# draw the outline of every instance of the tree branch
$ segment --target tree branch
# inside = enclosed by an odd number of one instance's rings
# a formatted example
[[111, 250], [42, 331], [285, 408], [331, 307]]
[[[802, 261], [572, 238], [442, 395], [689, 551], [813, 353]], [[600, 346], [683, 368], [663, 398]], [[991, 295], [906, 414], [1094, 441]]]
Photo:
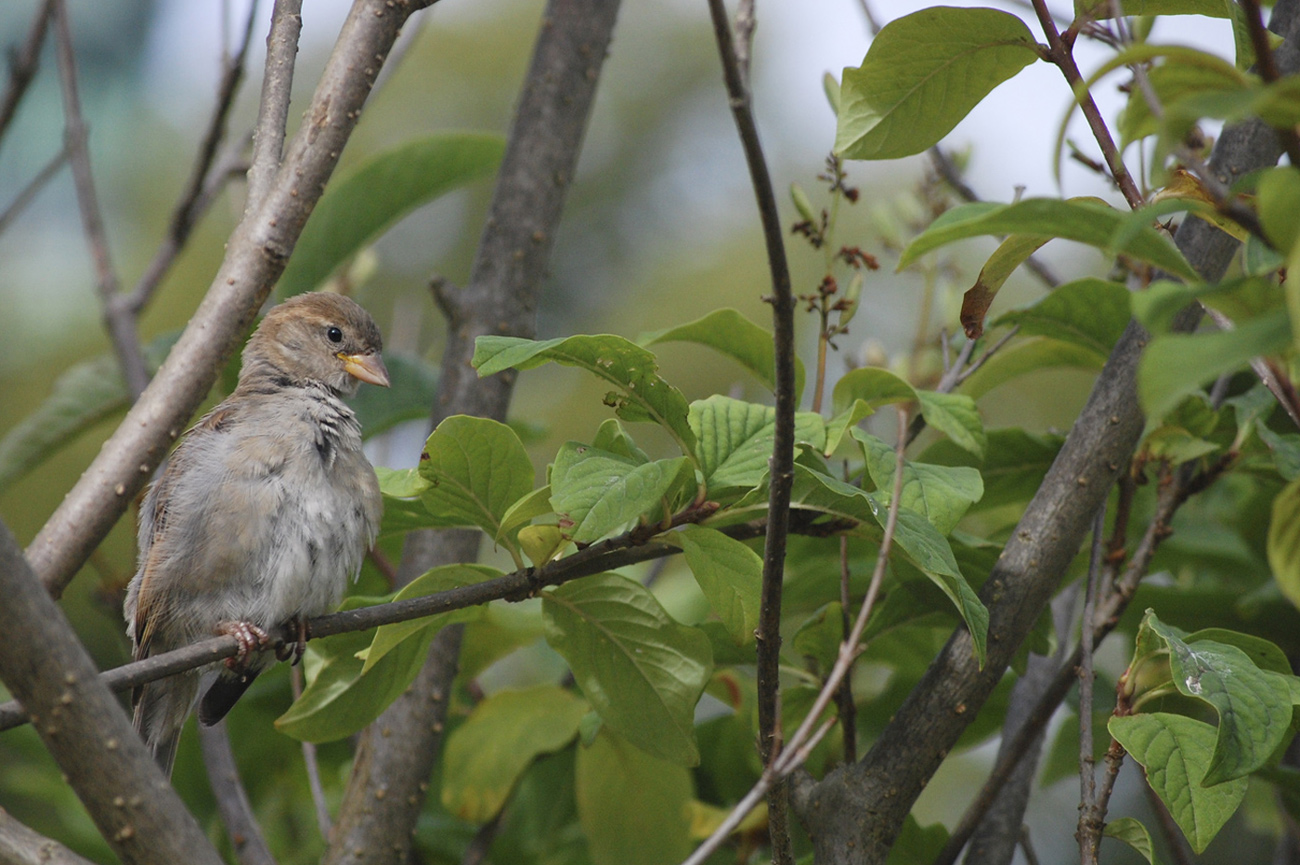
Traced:
[[22, 551], [6, 525], [0, 524], [0, 631], [6, 635], [7, 651], [0, 651], [0, 679], [36, 720], [35, 729], [105, 839], [124, 863], [177, 862], [220, 864], [222, 860], [154, 762], [110, 690], [100, 680], [96, 669], [72, 628], [22, 556]]
[[232, 848], [240, 865], [275, 865], [275, 861], [254, 816], [252, 807], [241, 781], [225, 722], [223, 720], [209, 727], [199, 724], [197, 728], [204, 762], [212, 791]]
[[26, 827], [0, 807], [0, 861], [10, 865], [93, 865], [93, 863], [59, 843]]
[[9, 82], [4, 94], [0, 99], [0, 141], [8, 129], [18, 107], [38, 69], [41, 50], [49, 23], [53, 15], [56, 0], [44, 0], [34, 17], [32, 25], [21, 49], [13, 54], [9, 66]]
[[379, 66], [409, 13], [428, 0], [356, 0], [297, 135], [262, 207], [246, 215], [228, 242], [225, 258], [208, 292], [158, 374], [28, 549], [28, 561], [56, 597], [127, 507], [191, 417], [281, 272], [349, 137]]
[[[469, 365], [476, 337], [490, 333], [532, 337], [540, 288], [578, 156], [619, 7], [619, 0], [548, 0], [514, 119], [469, 283], [463, 289], [435, 288], [435, 295], [448, 317], [447, 339], [432, 419], [434, 424], [450, 414], [463, 413], [504, 420], [516, 375], [513, 371], [480, 380]], [[462, 626], [452, 626], [441, 631], [416, 682], [363, 734], [326, 863], [402, 862], [427, 791], [429, 778], [441, 746], [448, 693], [456, 672]], [[407, 580], [435, 565], [474, 560], [480, 539], [477, 532], [416, 532], [409, 536], [399, 575]]]
[[[763, 229], [771, 279], [775, 353], [775, 420], [773, 454], [770, 462], [769, 523], [764, 549], [760, 616], [757, 631], [757, 667], [759, 750], [765, 766], [771, 766], [779, 751], [779, 672], [781, 603], [794, 456], [794, 300], [784, 246], [784, 239], [773, 189], [752, 110], [752, 98], [722, 0], [708, 0], [730, 105], [747, 163]], [[769, 827], [774, 862], [784, 864], [794, 862], [789, 839], [786, 785], [778, 779], [768, 797]], [[746, 33], [752, 33], [752, 8], [741, 25]]]
[[302, 22], [301, 14], [302, 0], [275, 0], [270, 28], [266, 41], [267, 49], [259, 110], [253, 137], [253, 154], [248, 172], [247, 213], [255, 210], [267, 196], [273, 179], [280, 166], [287, 124], [298, 43]]

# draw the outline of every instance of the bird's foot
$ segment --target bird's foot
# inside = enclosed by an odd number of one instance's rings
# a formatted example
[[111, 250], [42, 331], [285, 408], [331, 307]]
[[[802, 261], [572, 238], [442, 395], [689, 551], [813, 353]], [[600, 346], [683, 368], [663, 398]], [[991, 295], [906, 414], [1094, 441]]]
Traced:
[[236, 655], [226, 659], [226, 666], [233, 670], [242, 669], [253, 652], [264, 650], [272, 646], [273, 640], [267, 632], [258, 626], [246, 621], [227, 621], [219, 624], [216, 629], [218, 634], [234, 636], [238, 643], [238, 650]]
[[283, 661], [291, 659], [292, 665], [298, 665], [305, 651], [306, 642], [310, 637], [310, 629], [306, 617], [297, 614], [286, 623], [295, 630], [296, 639], [292, 642], [286, 642], [277, 647], [276, 652], [277, 660]]

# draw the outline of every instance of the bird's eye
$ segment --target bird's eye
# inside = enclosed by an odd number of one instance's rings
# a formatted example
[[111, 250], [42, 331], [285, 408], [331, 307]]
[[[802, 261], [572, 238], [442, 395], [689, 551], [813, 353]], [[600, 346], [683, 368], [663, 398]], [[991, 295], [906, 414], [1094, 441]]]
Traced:
[[326, 334], [329, 340], [334, 343], [340, 343], [343, 338], [343, 334], [340, 328], [336, 326], [331, 326], [327, 329]]

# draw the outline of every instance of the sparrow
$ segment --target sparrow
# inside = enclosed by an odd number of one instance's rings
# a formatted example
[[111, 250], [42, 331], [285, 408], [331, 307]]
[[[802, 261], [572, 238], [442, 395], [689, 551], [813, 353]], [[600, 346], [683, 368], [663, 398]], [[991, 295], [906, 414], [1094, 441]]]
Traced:
[[202, 684], [206, 689], [198, 708], [199, 721], [208, 726], [223, 718], [260, 671], [274, 663], [268, 631], [293, 622], [300, 628], [296, 654], [301, 656], [304, 619], [335, 609], [376, 538], [383, 506], [376, 475], [363, 453], [360, 423], [343, 399], [353, 396], [362, 382], [388, 387], [389, 377], [381, 356], [381, 335], [371, 316], [352, 300], [327, 292], [295, 296], [271, 309], [246, 344], [236, 390], [187, 431], [143, 500], [138, 529], [139, 566], [128, 587], [124, 611], [136, 661], [216, 635], [232, 634], [240, 641], [240, 652], [226, 662], [143, 685], [133, 692], [134, 725], [166, 776], [170, 776], [180, 734]]

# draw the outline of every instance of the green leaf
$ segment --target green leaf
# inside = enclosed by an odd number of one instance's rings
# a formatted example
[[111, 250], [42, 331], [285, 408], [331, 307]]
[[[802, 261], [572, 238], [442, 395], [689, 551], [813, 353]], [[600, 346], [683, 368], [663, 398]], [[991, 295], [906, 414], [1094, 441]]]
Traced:
[[1295, 249], [1300, 238], [1300, 228], [1294, 216], [1300, 210], [1300, 170], [1289, 166], [1281, 166], [1262, 172], [1258, 179], [1257, 197], [1260, 222], [1275, 248], [1285, 256]]
[[982, 422], [972, 397], [964, 394], [953, 394], [919, 390], [916, 392], [922, 414], [929, 425], [947, 435], [955, 444], [980, 458], [984, 455], [987, 444], [987, 439]]
[[961, 393], [978, 400], [994, 389], [1021, 376], [1052, 368], [1063, 367], [1101, 370], [1105, 358], [1099, 358], [1096, 352], [1060, 340], [1043, 337], [1029, 337], [1013, 341], [996, 352], [960, 386]]
[[[56, 451], [98, 423], [128, 409], [130, 402], [115, 355], [109, 353], [73, 366], [59, 376], [54, 383], [51, 394], [29, 415], [13, 426], [0, 441], [0, 492], [39, 465]], [[180, 331], [172, 331], [154, 338], [144, 348], [147, 369], [155, 371], [180, 335]]]
[[1282, 292], [1272, 279], [1267, 277], [1249, 277], [1208, 284], [1200, 283], [1185, 284], [1166, 281], [1153, 282], [1147, 290], [1130, 295], [1134, 315], [1147, 329], [1157, 336], [1169, 333], [1179, 313], [1189, 304], [1196, 301], [1218, 310], [1231, 319], [1243, 321], [1283, 309], [1284, 303]]
[[[690, 425], [697, 442], [697, 451], [710, 498], [717, 500], [728, 492], [738, 489], [751, 489], [761, 483], [766, 474], [774, 446], [776, 409], [717, 395], [690, 405]], [[798, 411], [795, 416], [795, 443], [808, 443], [820, 449], [825, 441], [824, 423], [818, 414]]]
[[960, 322], [968, 338], [975, 339], [983, 334], [985, 317], [998, 292], [1014, 270], [1051, 239], [1037, 235], [1013, 235], [1002, 242], [983, 267], [974, 285], [964, 293], [960, 316]]
[[1108, 822], [1102, 832], [1105, 836], [1114, 838], [1126, 844], [1137, 852], [1151, 865], [1156, 865], [1156, 859], [1152, 842], [1148, 830], [1138, 819], [1130, 817], [1122, 817]]
[[1246, 793], [1248, 782], [1244, 777], [1207, 787], [1202, 783], [1213, 752], [1216, 730], [1209, 724], [1182, 716], [1164, 713], [1152, 713], [1110, 718], [1108, 727], [1113, 737], [1145, 768], [1148, 782], [1169, 810], [1196, 853], [1201, 853], [1240, 805]]
[[[357, 656], [371, 644], [373, 630], [347, 633], [310, 641], [303, 664], [308, 684], [302, 694], [275, 723], [276, 729], [296, 739], [317, 743], [337, 740], [353, 735], [373, 721], [410, 686], [424, 664], [433, 633], [428, 633], [426, 640], [410, 640], [403, 643], [378, 662], [368, 675], [362, 676], [364, 661]], [[385, 602], [388, 598], [361, 598], [356, 596], [345, 599], [343, 609]]]
[[276, 290], [281, 299], [319, 287], [340, 265], [415, 208], [459, 186], [493, 174], [504, 151], [504, 141], [496, 134], [450, 133], [417, 138], [376, 157], [329, 185], [307, 222]]
[[496, 539], [498, 543], [502, 537], [509, 537], [527, 525], [536, 517], [552, 513], [550, 502], [551, 490], [549, 484], [530, 492], [511, 505], [502, 516]]
[[1233, 330], [1191, 334], [1173, 334], [1155, 337], [1143, 353], [1138, 372], [1138, 390], [1143, 409], [1153, 419], [1162, 417], [1184, 398], [1221, 374], [1238, 369], [1254, 357], [1278, 351], [1287, 346], [1291, 339], [1290, 321], [1285, 311], [1279, 311], [1262, 317], [1242, 322]]
[[949, 832], [942, 823], [935, 823], [922, 827], [914, 816], [909, 813], [904, 820], [898, 836], [885, 861], [885, 865], [928, 865], [938, 859], [949, 839]]
[[[642, 336], [639, 342], [646, 347], [663, 342], [680, 341], [691, 342], [712, 348], [736, 361], [748, 370], [771, 390], [775, 391], [775, 376], [773, 335], [732, 308], [716, 309], [696, 321]], [[795, 402], [799, 401], [805, 382], [805, 371], [802, 361], [795, 357]]]
[[613, 418], [608, 418], [600, 424], [592, 441], [592, 446], [598, 449], [608, 451], [638, 463], [646, 463], [650, 461], [649, 457], [636, 443], [617, 419]]
[[889, 22], [875, 37], [861, 66], [843, 70], [835, 152], [848, 159], [889, 159], [918, 154], [941, 140], [995, 87], [1038, 59], [1036, 42], [1025, 24], [1013, 15], [992, 9], [931, 7]]
[[[1257, 424], [1256, 429], [1261, 441], [1271, 450], [1276, 469], [1284, 480], [1291, 481], [1300, 476], [1300, 434], [1277, 434], [1263, 424]], [[1292, 600], [1300, 603], [1300, 593]], [[1296, 589], [1300, 589], [1299, 582]]]
[[1287, 484], [1277, 495], [1272, 504], [1272, 512], [1267, 541], [1267, 558], [1276, 582], [1282, 593], [1293, 605], [1300, 607], [1300, 478]]
[[986, 454], [982, 464], [949, 441], [941, 440], [934, 443], [920, 455], [920, 460], [939, 465], [979, 467], [984, 489], [983, 496], [972, 506], [972, 510], [980, 510], [1012, 504], [1026, 503], [1036, 494], [1047, 471], [1054, 461], [1063, 441], [1063, 436], [1035, 435], [1018, 428], [1007, 428], [989, 431]]
[[1121, 284], [1099, 279], [1083, 279], [1060, 286], [1033, 305], [1008, 312], [997, 320], [996, 325], [1019, 325], [1021, 334], [1048, 337], [1094, 351], [1104, 362], [1132, 317], [1130, 306], [1130, 292]]
[[[1135, 17], [1140, 16], [1144, 17], [1174, 15], [1194, 15], [1215, 18], [1224, 18], [1229, 17], [1226, 4], [1221, 0], [1126, 0], [1123, 9], [1123, 15]], [[1106, 0], [1075, 0], [1074, 6], [1076, 14], [1094, 20], [1106, 20], [1114, 17], [1114, 7]]]
[[828, 455], [834, 452], [847, 431], [872, 414], [879, 406], [917, 400], [917, 394], [910, 384], [889, 371], [876, 367], [862, 367], [848, 371], [836, 384], [832, 393], [832, 408], [834, 416], [826, 425], [826, 441], [823, 451]]
[[657, 360], [653, 354], [621, 337], [610, 335], [579, 335], [537, 342], [513, 337], [488, 336], [478, 337], [472, 364], [483, 377], [511, 368], [526, 370], [551, 362], [582, 368], [617, 387], [617, 391], [606, 395], [605, 404], [613, 408], [618, 416], [629, 421], [651, 421], [659, 424], [674, 437], [683, 453], [694, 458], [695, 440], [688, 422], [688, 406], [682, 394], [658, 375]]
[[681, 543], [686, 561], [711, 607], [718, 616], [737, 646], [752, 643], [759, 616], [763, 563], [761, 557], [746, 545], [716, 530], [697, 526], [688, 526], [670, 536]]
[[425, 478], [421, 476], [418, 469], [395, 469], [379, 466], [375, 470], [380, 486], [381, 492], [384, 496], [399, 499], [414, 499], [430, 488], [430, 484]]
[[533, 490], [534, 469], [523, 445], [512, 428], [493, 420], [456, 414], [443, 420], [430, 436], [420, 457], [419, 472], [430, 484], [430, 488], [421, 494], [421, 499], [433, 518], [433, 526], [477, 526], [494, 538], [498, 538], [504, 515], [511, 506]]
[[674, 622], [651, 593], [637, 582], [612, 574], [601, 574], [542, 593], [547, 642], [568, 661], [578, 685], [604, 722], [644, 751], [681, 766], [697, 765], [700, 755], [694, 737], [694, 709], [712, 670], [709, 639], [699, 631]]
[[[471, 607], [392, 624], [379, 626], [369, 647], [362, 652], [365, 663], [361, 671], [366, 676], [388, 653], [407, 640], [417, 636], [426, 646], [431, 637], [448, 624], [472, 621], [481, 617], [483, 607]], [[502, 572], [494, 568], [473, 564], [454, 564], [434, 568], [407, 584], [394, 596], [393, 601], [421, 597], [452, 589], [475, 584], [501, 576]]]
[[688, 807], [694, 795], [690, 773], [682, 767], [656, 758], [603, 728], [588, 747], [578, 748], [575, 772], [578, 813], [593, 865], [664, 865], [685, 860], [692, 848], [689, 832]]
[[660, 506], [663, 500], [693, 478], [692, 466], [685, 457], [640, 464], [612, 453], [570, 441], [560, 448], [551, 473], [551, 507], [562, 520], [561, 527], [576, 543], [590, 543], [643, 517], [647, 517]]
[[[983, 484], [978, 470], [967, 467], [941, 466], [905, 461], [903, 471], [900, 505], [926, 517], [942, 536], [948, 535], [972, 505], [983, 496]], [[893, 448], [874, 436], [855, 428], [852, 433], [862, 446], [869, 475], [886, 502], [893, 488], [896, 465], [896, 456]]]
[[1169, 650], [1171, 680], [1180, 693], [1210, 705], [1219, 715], [1219, 723], [1213, 757], [1205, 772], [1202, 784], [1208, 786], [1243, 777], [1263, 766], [1291, 732], [1292, 707], [1287, 685], [1277, 673], [1259, 669], [1245, 652], [1237, 647], [1205, 639], [1190, 644], [1181, 638], [1181, 633], [1161, 623], [1149, 610], [1143, 624], [1162, 640]]
[[1172, 243], [1150, 226], [1142, 225], [1119, 245], [1115, 239], [1132, 228], [1127, 215], [1107, 205], [1089, 200], [1071, 200], [1032, 198], [1013, 204], [978, 203], [962, 205], [947, 211], [936, 220], [904, 250], [898, 265], [901, 270], [929, 251], [961, 239], [985, 235], [1035, 234], [1039, 236], [1067, 239], [1093, 246], [1110, 255], [1122, 253], [1188, 279], [1197, 279], [1196, 272]]
[[490, 820], [498, 814], [521, 776], [537, 757], [559, 750], [576, 737], [579, 723], [589, 710], [588, 703], [570, 692], [551, 684], [515, 691], [503, 691], [488, 697], [474, 707], [468, 718], [447, 737], [442, 772], [442, 804], [451, 813], [463, 820], [480, 823]]
[[[842, 608], [840, 602], [834, 601], [822, 606], [799, 626], [792, 640], [793, 648], [800, 656], [813, 659], [818, 665], [818, 672], [824, 675], [830, 671], [836, 661], [844, 635]], [[872, 616], [873, 620], [878, 619], [878, 614]]]

